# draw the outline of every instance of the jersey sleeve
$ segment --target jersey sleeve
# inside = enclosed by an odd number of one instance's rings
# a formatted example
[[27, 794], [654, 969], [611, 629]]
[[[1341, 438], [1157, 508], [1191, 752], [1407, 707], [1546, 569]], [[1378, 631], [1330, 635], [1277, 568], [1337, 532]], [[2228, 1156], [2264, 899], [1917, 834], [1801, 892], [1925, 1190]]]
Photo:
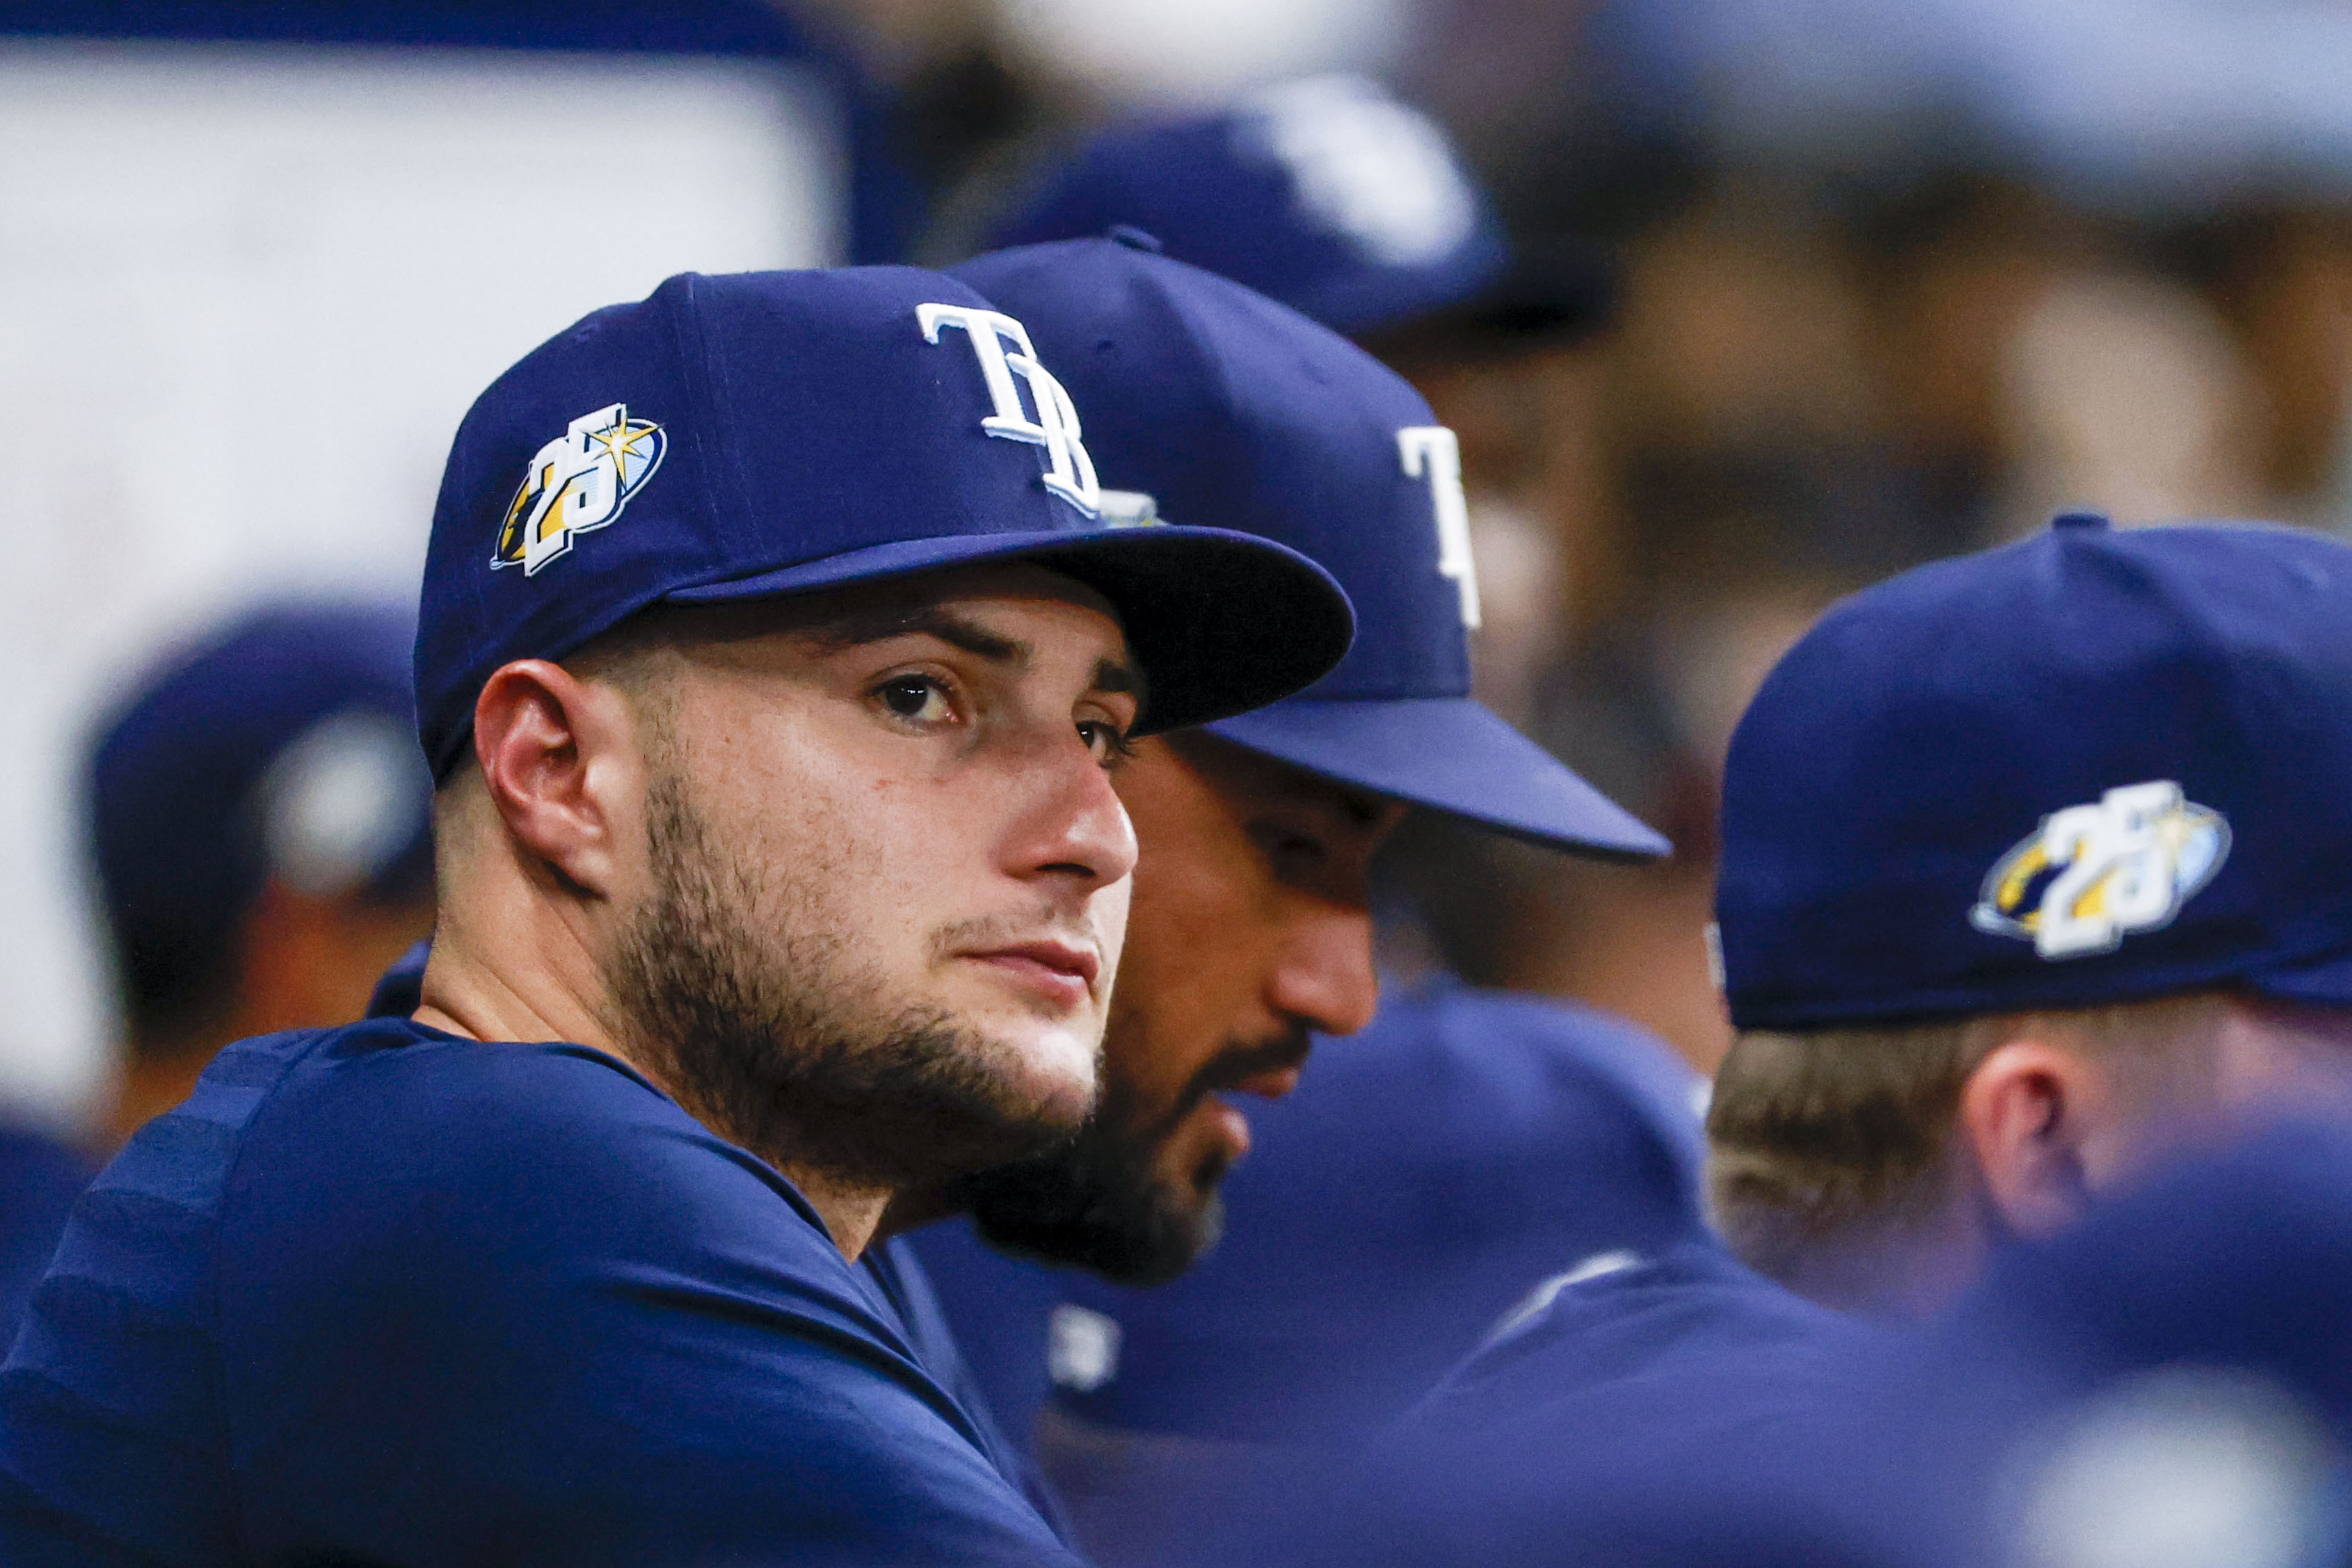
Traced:
[[469, 1071], [435, 1076], [405, 1050], [342, 1065], [256, 1118], [233, 1179], [219, 1246], [223, 1406], [247, 1548], [260, 1562], [321, 1554], [380, 1563], [631, 1564], [1071, 1563], [1051, 1531], [992, 1468], [968, 1421], [873, 1305], [797, 1193], [760, 1162], [708, 1134], [664, 1098], [593, 1052], [453, 1044], [417, 1050], [477, 1052]]

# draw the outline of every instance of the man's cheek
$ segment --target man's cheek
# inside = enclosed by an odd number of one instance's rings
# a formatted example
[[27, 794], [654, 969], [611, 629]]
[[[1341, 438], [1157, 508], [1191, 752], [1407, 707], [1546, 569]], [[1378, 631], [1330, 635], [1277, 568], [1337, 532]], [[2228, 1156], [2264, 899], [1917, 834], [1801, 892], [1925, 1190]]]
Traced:
[[1126, 936], [1132, 907], [1133, 880], [1131, 875], [1100, 890], [1092, 900], [1092, 913], [1106, 973], [1116, 980], [1125, 951]]

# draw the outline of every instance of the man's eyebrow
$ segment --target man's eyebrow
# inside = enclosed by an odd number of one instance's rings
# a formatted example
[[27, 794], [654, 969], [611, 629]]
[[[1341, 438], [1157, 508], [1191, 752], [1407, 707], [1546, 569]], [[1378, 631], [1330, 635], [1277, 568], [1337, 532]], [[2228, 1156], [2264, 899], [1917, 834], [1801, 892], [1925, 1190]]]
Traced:
[[1017, 666], [1028, 664], [1034, 652], [1028, 644], [995, 634], [971, 620], [932, 605], [911, 606], [886, 606], [853, 611], [806, 629], [808, 635], [830, 651], [839, 651], [898, 637], [927, 635], [980, 658]]
[[1118, 659], [1106, 658], [1098, 662], [1096, 668], [1093, 683], [1095, 689], [1108, 692], [1142, 694], [1144, 684], [1141, 673], [1134, 667]]

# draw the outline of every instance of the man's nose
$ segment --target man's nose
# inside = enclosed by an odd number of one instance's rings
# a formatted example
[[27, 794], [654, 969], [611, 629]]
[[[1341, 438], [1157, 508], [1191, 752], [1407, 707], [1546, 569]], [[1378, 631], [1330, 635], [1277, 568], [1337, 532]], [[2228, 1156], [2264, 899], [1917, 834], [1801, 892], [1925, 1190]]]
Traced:
[[1031, 748], [1023, 765], [1035, 773], [1024, 790], [1030, 799], [1009, 845], [1010, 873], [1025, 879], [1043, 878], [1068, 879], [1087, 891], [1118, 881], [1133, 870], [1138, 854], [1134, 830], [1103, 766], [1074, 730], [1064, 743]]
[[1284, 945], [1283, 957], [1273, 974], [1268, 1003], [1280, 1014], [1301, 1020], [1320, 1032], [1337, 1036], [1352, 1034], [1370, 1023], [1377, 1005], [1377, 981], [1372, 952], [1372, 926], [1370, 912], [1360, 907], [1319, 902], [1300, 913]]

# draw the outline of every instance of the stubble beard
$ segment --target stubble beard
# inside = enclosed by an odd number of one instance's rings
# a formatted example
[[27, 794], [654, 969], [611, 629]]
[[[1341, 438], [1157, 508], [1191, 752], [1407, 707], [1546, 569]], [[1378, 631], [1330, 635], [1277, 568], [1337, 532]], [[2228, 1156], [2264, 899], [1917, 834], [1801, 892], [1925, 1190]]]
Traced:
[[992, 1067], [992, 1041], [941, 1007], [897, 1001], [880, 971], [858, 959], [827, 895], [852, 873], [816, 852], [790, 868], [772, 868], [727, 855], [688, 796], [677, 770], [656, 767], [646, 802], [653, 895], [631, 921], [617, 949], [611, 988], [620, 1032], [690, 1115], [775, 1166], [803, 1166], [846, 1184], [896, 1190], [1044, 1153], [1067, 1142], [1075, 1129]]

